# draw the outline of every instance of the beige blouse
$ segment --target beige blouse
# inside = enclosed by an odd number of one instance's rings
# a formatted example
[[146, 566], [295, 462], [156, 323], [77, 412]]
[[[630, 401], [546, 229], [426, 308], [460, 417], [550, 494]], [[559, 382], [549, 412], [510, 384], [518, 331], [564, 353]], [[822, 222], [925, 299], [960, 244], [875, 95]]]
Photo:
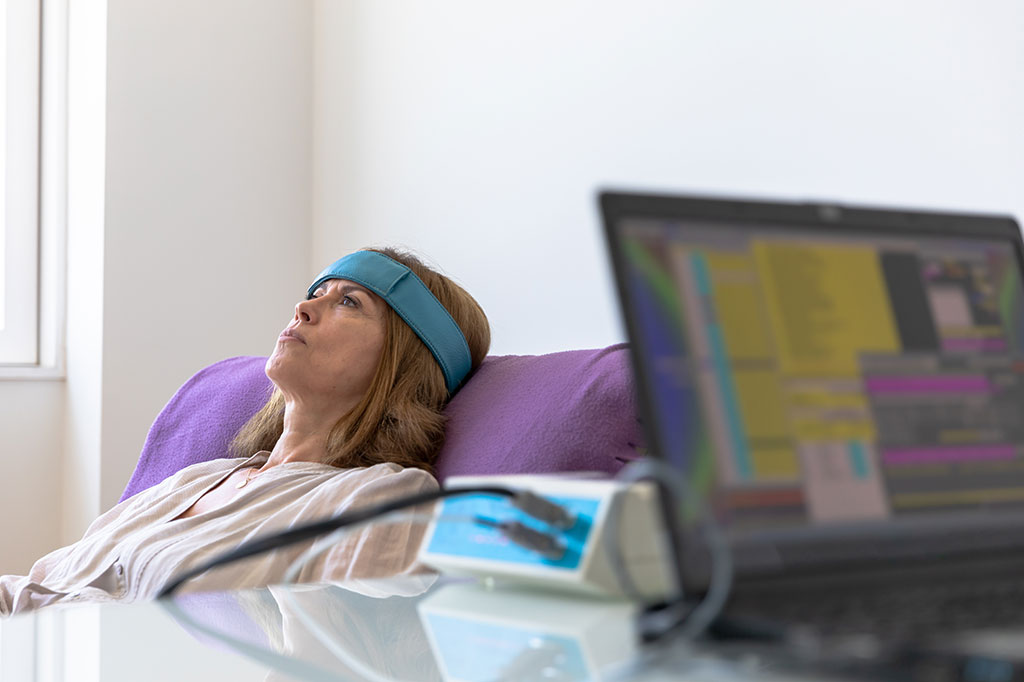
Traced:
[[[253, 478], [234, 499], [219, 508], [187, 518], [177, 518], [197, 500], [239, 468], [262, 465], [270, 454], [262, 451], [248, 458], [222, 459], [193, 465], [119, 504], [95, 520], [80, 541], [50, 553], [35, 563], [27, 576], [0, 576], [0, 615], [8, 615], [50, 604], [72, 601], [129, 601], [154, 597], [175, 576], [249, 540], [356, 508], [439, 487], [433, 476], [421, 470], [385, 463], [366, 468], [342, 469], [321, 463], [291, 462], [274, 466]], [[329, 551], [307, 564], [299, 575], [299, 582], [355, 580], [411, 573], [426, 525], [409, 520], [360, 526], [338, 540]], [[288, 568], [314, 541], [305, 542], [213, 569], [184, 584], [179, 591], [204, 591], [263, 586], [281, 581]]]

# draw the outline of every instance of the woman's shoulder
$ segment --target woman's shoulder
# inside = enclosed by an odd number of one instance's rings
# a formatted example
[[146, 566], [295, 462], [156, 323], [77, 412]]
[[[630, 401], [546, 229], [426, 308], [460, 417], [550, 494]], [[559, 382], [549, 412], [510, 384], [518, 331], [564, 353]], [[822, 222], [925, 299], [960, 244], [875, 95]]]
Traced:
[[432, 474], [422, 469], [402, 466], [392, 462], [383, 462], [367, 467], [340, 470], [335, 479], [340, 484], [359, 487], [371, 486], [375, 488], [392, 488], [410, 493], [427, 490], [433, 490], [439, 488], [439, 484]]
[[310, 502], [320, 501], [334, 510], [345, 509], [355, 506], [364, 506], [437, 490], [440, 486], [435, 478], [428, 472], [415, 468], [406, 468], [393, 463], [381, 463], [372, 466], [346, 469], [340, 469], [309, 493], [313, 496]]

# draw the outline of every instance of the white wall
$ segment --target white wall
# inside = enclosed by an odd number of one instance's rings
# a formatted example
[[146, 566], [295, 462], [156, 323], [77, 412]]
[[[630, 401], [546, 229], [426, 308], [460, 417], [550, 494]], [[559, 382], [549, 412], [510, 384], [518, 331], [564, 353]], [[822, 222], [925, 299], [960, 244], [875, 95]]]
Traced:
[[61, 456], [64, 401], [64, 384], [59, 382], [3, 381], [0, 386], [0, 429], [4, 442], [0, 455], [2, 459], [4, 488], [0, 503], [0, 573], [27, 571], [32, 559], [50, 550], [57, 543], [61, 508], [60, 489], [62, 462]]
[[583, 0], [510, 2], [367, 0], [315, 0], [314, 251], [316, 262], [365, 244], [393, 241], [420, 248], [466, 284], [489, 312], [495, 331], [494, 353], [528, 353], [607, 344], [622, 339], [594, 195], [600, 186], [697, 191], [1003, 211], [1024, 215], [1024, 42], [1024, 7], [1010, 0], [983, 2], [883, 1], [831, 3], [803, 0], [712, 2]]
[[[57, 489], [61, 515], [53, 545], [67, 544], [95, 516], [99, 507], [101, 464], [103, 310], [104, 228], [106, 132], [107, 0], [77, 0], [68, 3], [67, 168], [67, 310], [65, 422], [61, 433], [63, 445], [62, 478]], [[51, 496], [50, 490], [39, 490], [43, 499]]]

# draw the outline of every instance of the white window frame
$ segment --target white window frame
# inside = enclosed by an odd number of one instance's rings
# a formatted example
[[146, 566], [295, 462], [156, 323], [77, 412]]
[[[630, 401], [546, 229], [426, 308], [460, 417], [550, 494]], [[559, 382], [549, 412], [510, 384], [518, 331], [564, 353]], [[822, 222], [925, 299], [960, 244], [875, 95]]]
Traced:
[[64, 375], [65, 226], [66, 220], [67, 0], [5, 0], [7, 48], [6, 59], [7, 97], [6, 124], [0, 127], [6, 137], [6, 173], [0, 174], [3, 183], [6, 244], [0, 253], [5, 260], [5, 281], [0, 284], [0, 296], [4, 296], [7, 324], [0, 332], [0, 379], [61, 379]]
[[0, 169], [3, 192], [0, 202], [4, 217], [3, 244], [0, 248], [5, 264], [0, 290], [3, 306], [0, 316], [0, 359], [4, 364], [38, 366], [39, 285], [38, 222], [39, 151], [40, 19], [39, 0], [5, 0], [1, 29], [6, 33], [6, 53], [0, 56], [0, 72], [6, 92], [6, 106], [0, 128], [5, 136], [3, 165]]

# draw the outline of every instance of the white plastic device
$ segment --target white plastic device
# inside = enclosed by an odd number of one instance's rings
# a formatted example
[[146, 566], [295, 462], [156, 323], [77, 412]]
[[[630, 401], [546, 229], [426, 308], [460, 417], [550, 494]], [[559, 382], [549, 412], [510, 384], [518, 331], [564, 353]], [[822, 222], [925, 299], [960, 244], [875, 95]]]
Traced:
[[[648, 482], [628, 483], [612, 480], [573, 478], [562, 475], [515, 475], [511, 476], [451, 477], [445, 487], [453, 489], [490, 485], [529, 490], [565, 507], [576, 517], [573, 527], [563, 530], [538, 521], [513, 506], [508, 498], [486, 494], [473, 494], [448, 498], [435, 505], [435, 517], [467, 517], [464, 523], [431, 523], [421, 546], [419, 560], [444, 572], [488, 577], [545, 588], [616, 597], [640, 597], [647, 600], [675, 595], [678, 586], [655, 486]], [[469, 518], [478, 516], [493, 521], [517, 521], [558, 538], [566, 549], [560, 558], [551, 558], [512, 543], [496, 528], [473, 523]], [[623, 581], [620, 572], [626, 572], [627, 580]]]

